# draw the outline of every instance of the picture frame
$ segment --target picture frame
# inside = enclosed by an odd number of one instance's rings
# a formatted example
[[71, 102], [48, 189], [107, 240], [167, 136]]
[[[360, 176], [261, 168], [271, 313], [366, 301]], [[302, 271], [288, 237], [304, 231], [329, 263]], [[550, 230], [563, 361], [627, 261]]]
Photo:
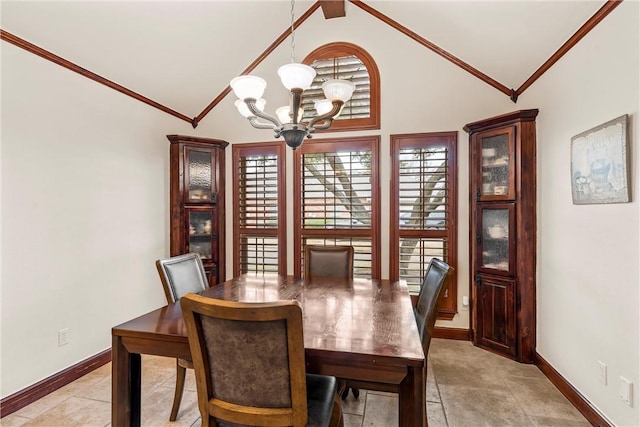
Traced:
[[571, 183], [573, 204], [597, 204], [624, 203], [630, 201], [627, 152], [628, 152], [627, 127], [628, 115], [625, 114], [579, 134], [571, 138]]

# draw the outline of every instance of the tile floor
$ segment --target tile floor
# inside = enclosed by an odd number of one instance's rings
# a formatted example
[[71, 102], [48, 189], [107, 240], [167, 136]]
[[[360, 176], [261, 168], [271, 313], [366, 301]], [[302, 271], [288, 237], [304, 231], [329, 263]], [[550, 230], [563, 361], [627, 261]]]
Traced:
[[[475, 347], [470, 342], [435, 339], [431, 342], [427, 383], [427, 411], [429, 427], [518, 426], [551, 426], [574, 427], [591, 425], [560, 393], [535, 366], [519, 364]], [[110, 426], [110, 384], [111, 364], [109, 363], [26, 407], [0, 420], [1, 426], [41, 426], [45, 427], [72, 426]], [[142, 426], [200, 427], [200, 422], [196, 402], [195, 382], [192, 373], [188, 374], [181, 410], [175, 423], [170, 423], [168, 419], [173, 397], [175, 368], [174, 360], [151, 356], [143, 356], [142, 393]], [[344, 403], [345, 427], [397, 427], [397, 397], [393, 394], [362, 390], [359, 399], [355, 400], [351, 394]]]

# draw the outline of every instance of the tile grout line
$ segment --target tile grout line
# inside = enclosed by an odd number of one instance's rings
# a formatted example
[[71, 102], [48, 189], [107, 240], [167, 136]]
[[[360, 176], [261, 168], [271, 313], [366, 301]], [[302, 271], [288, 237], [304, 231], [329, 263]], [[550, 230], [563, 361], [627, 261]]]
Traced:
[[529, 422], [531, 426], [535, 426], [536, 425], [528, 412], [522, 406], [519, 399], [517, 397], [513, 392], [512, 389], [507, 381], [504, 381], [504, 377], [503, 376], [503, 380], [504, 382], [506, 387], [505, 387], [509, 392], [509, 393], [512, 397], [518, 406]]
[[364, 401], [363, 410], [361, 418], [360, 427], [364, 427], [364, 423], [366, 411], [368, 396], [369, 396], [369, 392], [368, 389], [364, 397]]
[[[442, 395], [439, 389], [439, 385], [437, 380], [437, 376], [435, 372], [435, 369], [432, 365], [432, 371], [434, 383], [436, 387], [436, 389], [442, 410], [446, 426], [447, 427], [449, 427], [449, 424], [447, 414], [445, 410], [444, 404], [443, 402]], [[427, 415], [428, 417], [428, 412]]]

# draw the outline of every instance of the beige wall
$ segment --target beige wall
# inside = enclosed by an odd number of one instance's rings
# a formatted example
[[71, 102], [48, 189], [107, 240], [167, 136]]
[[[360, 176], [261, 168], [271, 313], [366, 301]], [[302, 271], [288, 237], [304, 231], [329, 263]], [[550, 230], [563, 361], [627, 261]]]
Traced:
[[[7, 43], [2, 43], [2, 89], [1, 204], [2, 379], [0, 395], [6, 396], [111, 346], [110, 327], [162, 305], [164, 300], [153, 261], [168, 254], [168, 143], [164, 135], [172, 133], [220, 138], [235, 143], [272, 140], [269, 132], [252, 129], [236, 112], [230, 95], [193, 130], [190, 125], [34, 56]], [[620, 423], [634, 420], [615, 398], [613, 375], [627, 375], [638, 385], [638, 204], [578, 207], [571, 205], [568, 183], [568, 142], [571, 135], [624, 113], [633, 114], [633, 128], [637, 130], [638, 22], [627, 15], [638, 3], [622, 4], [604, 24], [531, 88], [515, 106], [507, 97], [356, 8], [349, 8], [349, 20], [326, 20], [317, 12], [295, 33], [298, 58], [322, 44], [340, 40], [358, 44], [373, 56], [379, 67], [382, 84], [382, 129], [373, 133], [381, 136], [382, 206], [389, 206], [390, 153], [388, 136], [394, 133], [459, 131], [459, 299], [468, 294], [468, 138], [462, 127], [467, 123], [518, 109], [541, 108], [538, 124], [540, 160], [538, 334], [539, 352], [611, 419]], [[254, 71], [267, 79], [268, 111], [286, 102], [284, 91], [276, 79], [275, 69], [289, 58], [288, 45], [278, 49]], [[619, 270], [610, 281], [603, 271], [583, 278], [584, 266], [594, 266], [599, 259], [614, 263]], [[598, 390], [596, 360], [605, 360], [610, 365], [611, 383], [605, 391]], [[387, 227], [390, 212], [383, 210], [382, 259], [388, 259], [389, 237]], [[441, 326], [468, 328], [469, 312], [461, 308], [459, 316]], [[70, 327], [70, 345], [57, 347], [57, 331]], [[601, 292], [603, 282], [620, 291], [615, 301], [607, 301], [611, 294]], [[292, 155], [287, 152], [288, 192], [292, 190]], [[605, 224], [593, 240], [581, 228], [593, 230], [592, 223]], [[587, 61], [595, 43], [605, 60]], [[227, 273], [231, 273], [231, 240], [227, 241]], [[289, 230], [289, 272], [292, 268], [292, 230]], [[227, 192], [227, 219], [232, 215], [231, 191]], [[411, 69], [396, 66], [412, 57]], [[569, 250], [575, 250], [589, 261], [584, 263]], [[288, 213], [292, 214], [292, 197], [288, 197]], [[383, 277], [388, 275], [388, 263], [383, 263]], [[605, 343], [618, 350], [605, 353]], [[231, 238], [231, 223], [227, 221], [227, 236]], [[611, 67], [618, 75], [606, 78]], [[343, 136], [364, 134], [350, 131]], [[635, 46], [635, 57], [627, 52]], [[626, 46], [635, 37], [635, 45]]]
[[[2, 397], [10, 394], [109, 347], [111, 327], [132, 317], [160, 306], [165, 298], [158, 284], [153, 259], [165, 253], [166, 244], [167, 166], [167, 142], [163, 140], [165, 116], [131, 99], [3, 42], [2, 47], [2, 240], [1, 327], [2, 349]], [[57, 335], [62, 328], [69, 328], [69, 344], [58, 348]]]
[[[639, 271], [640, 267], [639, 230], [640, 148], [638, 144], [639, 114], [639, 2], [624, 2], [524, 94], [519, 104], [540, 107], [538, 119], [538, 226], [537, 351], [546, 360], [600, 411], [617, 426], [640, 426], [638, 391], [640, 384]], [[629, 114], [629, 156], [632, 202], [624, 204], [573, 205], [570, 184], [570, 137], [624, 114]], [[620, 375], [632, 381], [635, 387], [633, 407], [627, 406], [618, 396]], [[608, 382], [606, 386], [599, 382], [598, 360], [608, 364]]]

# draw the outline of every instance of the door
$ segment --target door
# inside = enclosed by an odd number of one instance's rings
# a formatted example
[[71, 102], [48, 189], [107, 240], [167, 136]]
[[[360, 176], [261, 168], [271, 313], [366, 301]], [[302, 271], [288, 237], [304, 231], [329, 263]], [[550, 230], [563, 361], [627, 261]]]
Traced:
[[514, 358], [516, 354], [516, 327], [515, 280], [479, 274], [476, 277], [476, 317], [475, 321], [476, 329], [474, 336], [475, 344], [482, 347], [492, 349]]

